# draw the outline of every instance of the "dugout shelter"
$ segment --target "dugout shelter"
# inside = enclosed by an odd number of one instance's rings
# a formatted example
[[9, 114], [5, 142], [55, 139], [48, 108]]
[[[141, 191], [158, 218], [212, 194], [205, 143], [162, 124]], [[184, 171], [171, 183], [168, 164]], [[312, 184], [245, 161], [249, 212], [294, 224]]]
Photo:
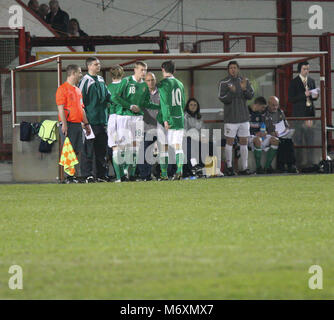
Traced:
[[[320, 69], [320, 96], [318, 104], [320, 108], [315, 118], [290, 118], [289, 121], [301, 121], [309, 119], [318, 123], [319, 133], [318, 145], [310, 147], [318, 150], [320, 159], [327, 159], [327, 131], [332, 129], [326, 126], [325, 79], [326, 72], [331, 72], [325, 69], [325, 56], [328, 52], [267, 52], [199, 53], [151, 54], [144, 53], [128, 54], [108, 53], [95, 55], [101, 62], [101, 71], [108, 84], [111, 80], [108, 71], [112, 65], [119, 64], [131, 75], [135, 61], [145, 61], [148, 65], [148, 71], [156, 72], [157, 78], [161, 78], [160, 66], [164, 60], [174, 60], [176, 64], [176, 77], [184, 82], [187, 98], [196, 97], [201, 103], [202, 113], [207, 115], [203, 118], [210, 128], [223, 128], [223, 105], [218, 99], [218, 82], [226, 76], [227, 63], [232, 60], [237, 60], [241, 68], [241, 73], [257, 84], [255, 89], [256, 95], [275, 95], [279, 96], [279, 84], [278, 77], [284, 68], [307, 60], [319, 59]], [[31, 141], [25, 142], [20, 141], [20, 130], [19, 126], [21, 121], [38, 122], [48, 119], [57, 120], [57, 107], [55, 101], [55, 94], [58, 86], [66, 80], [65, 69], [70, 64], [78, 64], [85, 73], [85, 61], [91, 54], [80, 53], [51, 55], [51, 53], [44, 53], [39, 55], [40, 60], [19, 66], [11, 70], [12, 96], [12, 116], [13, 138], [12, 150], [13, 154], [13, 179], [17, 182], [54, 182], [62, 177], [62, 169], [58, 166], [60, 151], [59, 139], [50, 154], [42, 154], [38, 152], [39, 139], [35, 138]], [[307, 146], [298, 146], [302, 148]]]

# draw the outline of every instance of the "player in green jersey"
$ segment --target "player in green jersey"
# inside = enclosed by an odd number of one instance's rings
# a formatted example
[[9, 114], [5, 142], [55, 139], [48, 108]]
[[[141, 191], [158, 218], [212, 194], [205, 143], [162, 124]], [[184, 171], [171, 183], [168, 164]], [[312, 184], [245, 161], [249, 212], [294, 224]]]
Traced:
[[[123, 111], [122, 106], [113, 102], [109, 106], [109, 115], [107, 131], [108, 137], [108, 147], [112, 149], [112, 162], [114, 169], [116, 177], [116, 182], [121, 182], [124, 175], [123, 161], [122, 157], [123, 141], [119, 133], [119, 129], [116, 122], [120, 122], [120, 117], [122, 117]], [[112, 96], [120, 88], [121, 82], [124, 75], [124, 69], [119, 65], [114, 65], [110, 68], [110, 72], [112, 79], [112, 83], [108, 84], [108, 89]]]
[[173, 61], [164, 61], [161, 66], [164, 79], [157, 85], [160, 96], [160, 102], [161, 110], [157, 117], [158, 125], [157, 129], [158, 133], [158, 139], [160, 147], [161, 180], [168, 180], [167, 172], [168, 162], [168, 146], [175, 148], [177, 171], [173, 178], [175, 180], [179, 180], [182, 176], [182, 172], [184, 156], [182, 146], [184, 131], [184, 119], [185, 97], [184, 87], [181, 81], [180, 81], [173, 76], [175, 69], [175, 65]]
[[126, 77], [122, 80], [119, 88], [112, 96], [112, 101], [117, 104], [122, 106], [123, 114], [118, 125], [121, 137], [126, 142], [125, 155], [125, 161], [129, 180], [131, 181], [135, 180], [135, 174], [139, 148], [144, 136], [143, 108], [159, 109], [160, 107], [154, 104], [150, 101], [150, 95], [148, 86], [144, 80], [147, 70], [147, 64], [140, 61], [136, 61], [134, 69], [134, 75]]

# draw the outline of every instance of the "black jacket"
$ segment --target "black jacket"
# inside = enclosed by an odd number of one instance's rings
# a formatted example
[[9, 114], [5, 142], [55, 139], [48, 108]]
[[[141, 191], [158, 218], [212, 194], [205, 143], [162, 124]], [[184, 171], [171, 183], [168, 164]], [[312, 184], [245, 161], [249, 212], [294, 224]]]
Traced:
[[[83, 48], [84, 51], [95, 51], [95, 46], [91, 44], [87, 44], [89, 45], [84, 45]], [[79, 29], [79, 33], [80, 37], [87, 36], [89, 35], [83, 31], [84, 30]]]
[[60, 32], [60, 35], [63, 36], [67, 36], [68, 31], [69, 19], [69, 15], [64, 11], [59, 8], [57, 13], [52, 19], [52, 13], [50, 12], [46, 17], [46, 22], [51, 25], [52, 28], [56, 30], [54, 31]]
[[[313, 102], [317, 99], [313, 99], [310, 95], [311, 104], [310, 108], [306, 106], [306, 99], [305, 92], [306, 90], [302, 81], [299, 75], [292, 80], [291, 80], [288, 91], [288, 100], [293, 104], [293, 108], [292, 117], [315, 117], [315, 111]], [[307, 80], [308, 90], [316, 89], [315, 82], [312, 78], [308, 77]]]

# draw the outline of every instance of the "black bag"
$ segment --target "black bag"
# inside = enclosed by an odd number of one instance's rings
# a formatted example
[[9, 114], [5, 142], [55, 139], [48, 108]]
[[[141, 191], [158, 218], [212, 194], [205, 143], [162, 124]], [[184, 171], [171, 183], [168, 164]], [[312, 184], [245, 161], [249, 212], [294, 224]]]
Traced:
[[24, 121], [23, 120], [20, 124], [20, 140], [23, 141], [30, 141], [32, 137], [32, 127], [31, 123]]
[[32, 124], [32, 134], [34, 135], [38, 135], [41, 125], [41, 124], [40, 122], [36, 122]]
[[[39, 152], [44, 153], [51, 153], [52, 149], [52, 146], [54, 143], [55, 142], [50, 139], [54, 130], [56, 130], [56, 123], [55, 123], [50, 133], [50, 137], [46, 138], [46, 141], [42, 140], [41, 141], [39, 147]], [[45, 126], [44, 128], [43, 123], [41, 123], [39, 130], [45, 130]], [[52, 143], [49, 143], [49, 141], [52, 141]]]
[[321, 160], [319, 164], [319, 173], [334, 173], [334, 160]]
[[49, 144], [48, 142], [41, 140], [39, 147], [39, 152], [44, 153], [51, 153], [52, 149], [52, 145], [55, 143]]
[[277, 167], [279, 168], [284, 167], [285, 164], [289, 165], [288, 166], [297, 164], [296, 163], [296, 161], [294, 147], [292, 139], [287, 139], [279, 138], [280, 141], [277, 154]]

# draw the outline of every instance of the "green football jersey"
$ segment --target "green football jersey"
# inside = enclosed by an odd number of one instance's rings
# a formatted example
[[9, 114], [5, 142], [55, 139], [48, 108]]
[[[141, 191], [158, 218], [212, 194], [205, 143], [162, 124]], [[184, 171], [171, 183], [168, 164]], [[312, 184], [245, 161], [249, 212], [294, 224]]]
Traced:
[[[109, 114], [114, 114], [121, 115], [123, 114], [123, 110], [121, 105], [114, 102], [113, 102], [109, 104]], [[112, 95], [118, 91], [121, 86], [121, 80], [119, 81], [110, 83], [108, 86], [108, 89]]]
[[[157, 105], [153, 104], [150, 100], [150, 96], [149, 89], [145, 81], [137, 82], [134, 78], [134, 76], [129, 76], [124, 78], [123, 78], [117, 91], [112, 94], [112, 100], [116, 104], [121, 105], [123, 110], [123, 115], [137, 116], [144, 115], [143, 108], [157, 109], [161, 108]], [[130, 109], [131, 105], [137, 105], [141, 110], [137, 113], [132, 112]]]
[[179, 130], [184, 128], [184, 116], [185, 100], [185, 96], [184, 87], [181, 81], [173, 77], [169, 77], [164, 79], [157, 85], [160, 96], [160, 105], [161, 109], [157, 117], [157, 121], [163, 126], [165, 121], [168, 121], [169, 125], [171, 129]]

